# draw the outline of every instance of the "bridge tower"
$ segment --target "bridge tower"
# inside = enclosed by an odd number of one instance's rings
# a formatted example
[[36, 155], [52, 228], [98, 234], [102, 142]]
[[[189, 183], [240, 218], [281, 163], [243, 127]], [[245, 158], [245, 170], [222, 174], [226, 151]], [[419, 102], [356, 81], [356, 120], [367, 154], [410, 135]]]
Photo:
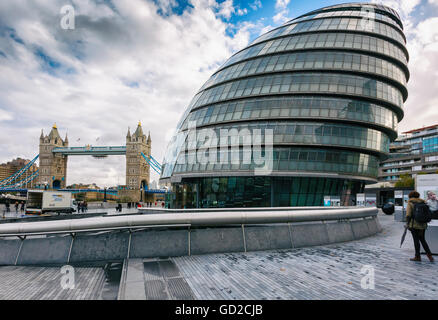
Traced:
[[146, 156], [150, 156], [151, 152], [151, 139], [149, 133], [147, 138], [142, 129], [141, 123], [139, 122], [135, 132], [131, 135], [129, 128], [126, 138], [126, 186], [130, 189], [138, 190], [142, 188], [145, 189], [149, 185], [150, 179], [150, 169], [148, 164], [141, 155], [142, 151]]
[[38, 184], [42, 186], [47, 185], [48, 188], [66, 188], [67, 161], [67, 157], [68, 156], [56, 153], [52, 153], [52, 149], [56, 147], [68, 147], [68, 141], [67, 134], [64, 140], [60, 137], [56, 124], [54, 124], [49, 134], [45, 136], [42, 129], [41, 133], [39, 147], [39, 173]]

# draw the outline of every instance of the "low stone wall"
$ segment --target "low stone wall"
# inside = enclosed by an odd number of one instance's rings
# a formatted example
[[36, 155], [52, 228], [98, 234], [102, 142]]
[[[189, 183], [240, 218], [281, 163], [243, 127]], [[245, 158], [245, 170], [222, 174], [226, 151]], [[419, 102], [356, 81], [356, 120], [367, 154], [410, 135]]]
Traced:
[[59, 265], [71, 263], [99, 261], [115, 261], [127, 258], [141, 258], [170, 257], [213, 253], [258, 251], [259, 250], [288, 249], [329, 244], [355, 240], [374, 235], [382, 230], [376, 215], [364, 218], [339, 220], [286, 223], [256, 224], [244, 224], [208, 227], [163, 227], [129, 231], [128, 229], [93, 233], [79, 233], [75, 235], [60, 235], [16, 238], [12, 237], [0, 239], [0, 265]]

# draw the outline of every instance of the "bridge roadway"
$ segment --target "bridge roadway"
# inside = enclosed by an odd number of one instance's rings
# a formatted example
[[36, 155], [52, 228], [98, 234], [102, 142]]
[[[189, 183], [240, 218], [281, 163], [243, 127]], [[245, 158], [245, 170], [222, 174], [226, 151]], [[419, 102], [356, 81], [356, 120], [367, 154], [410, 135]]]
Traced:
[[126, 146], [85, 146], [83, 147], [59, 147], [53, 148], [52, 153], [59, 153], [65, 155], [92, 155], [96, 156], [119, 155], [126, 155]]
[[[402, 248], [398, 248], [403, 227], [401, 222], [395, 222], [393, 216], [386, 216], [380, 213], [379, 218], [383, 231], [375, 236], [350, 242], [306, 248], [239, 253], [213, 254], [157, 259], [132, 259], [125, 261], [118, 292], [118, 299], [291, 299], [437, 299], [438, 281], [438, 266], [429, 262], [423, 257], [423, 262], [410, 262], [409, 258], [413, 256], [412, 236], [408, 235]], [[75, 280], [77, 285], [75, 289], [62, 289], [60, 285], [60, 269], [56, 267], [20, 267], [9, 266], [0, 268], [0, 278], [5, 279], [0, 287], [0, 299], [104, 299], [104, 268], [93, 266], [81, 266], [76, 268]], [[375, 273], [375, 289], [361, 289], [361, 268], [366, 265], [374, 266]]]

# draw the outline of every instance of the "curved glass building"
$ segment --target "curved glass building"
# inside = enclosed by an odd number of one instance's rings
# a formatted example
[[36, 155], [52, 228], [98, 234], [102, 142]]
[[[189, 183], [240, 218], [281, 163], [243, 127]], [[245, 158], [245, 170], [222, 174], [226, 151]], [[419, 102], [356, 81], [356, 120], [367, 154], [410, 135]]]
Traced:
[[[378, 163], [388, 155], [390, 142], [396, 138], [398, 122], [403, 118], [403, 104], [408, 94], [406, 86], [409, 76], [407, 64], [409, 58], [401, 19], [393, 9], [381, 5], [351, 3], [322, 8], [305, 14], [259, 37], [247, 47], [236, 53], [217, 70], [195, 95], [179, 123], [167, 150], [160, 180], [172, 183], [171, 207], [187, 207], [321, 206], [325, 196], [339, 197], [341, 204], [353, 204], [356, 193], [363, 191], [365, 184], [377, 182]], [[254, 172], [258, 165], [254, 156], [256, 141], [261, 143], [260, 155], [271, 162], [271, 171], [264, 174]], [[217, 160], [231, 158], [238, 154], [241, 162]], [[222, 139], [222, 131], [230, 133], [228, 138]], [[230, 143], [222, 148], [222, 141]], [[213, 161], [198, 161], [207, 158]], [[252, 159], [250, 163], [241, 159]], [[259, 132], [260, 139], [254, 139]]]

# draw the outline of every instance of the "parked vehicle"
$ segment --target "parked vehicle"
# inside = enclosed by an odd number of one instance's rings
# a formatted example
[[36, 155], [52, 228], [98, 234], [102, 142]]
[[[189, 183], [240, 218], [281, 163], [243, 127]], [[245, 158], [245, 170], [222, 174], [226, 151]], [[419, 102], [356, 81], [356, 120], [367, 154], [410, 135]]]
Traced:
[[28, 190], [27, 199], [26, 214], [33, 214], [56, 213], [68, 213], [70, 214], [76, 211], [76, 207], [75, 206], [70, 192], [60, 191], [33, 190], [32, 190]]

